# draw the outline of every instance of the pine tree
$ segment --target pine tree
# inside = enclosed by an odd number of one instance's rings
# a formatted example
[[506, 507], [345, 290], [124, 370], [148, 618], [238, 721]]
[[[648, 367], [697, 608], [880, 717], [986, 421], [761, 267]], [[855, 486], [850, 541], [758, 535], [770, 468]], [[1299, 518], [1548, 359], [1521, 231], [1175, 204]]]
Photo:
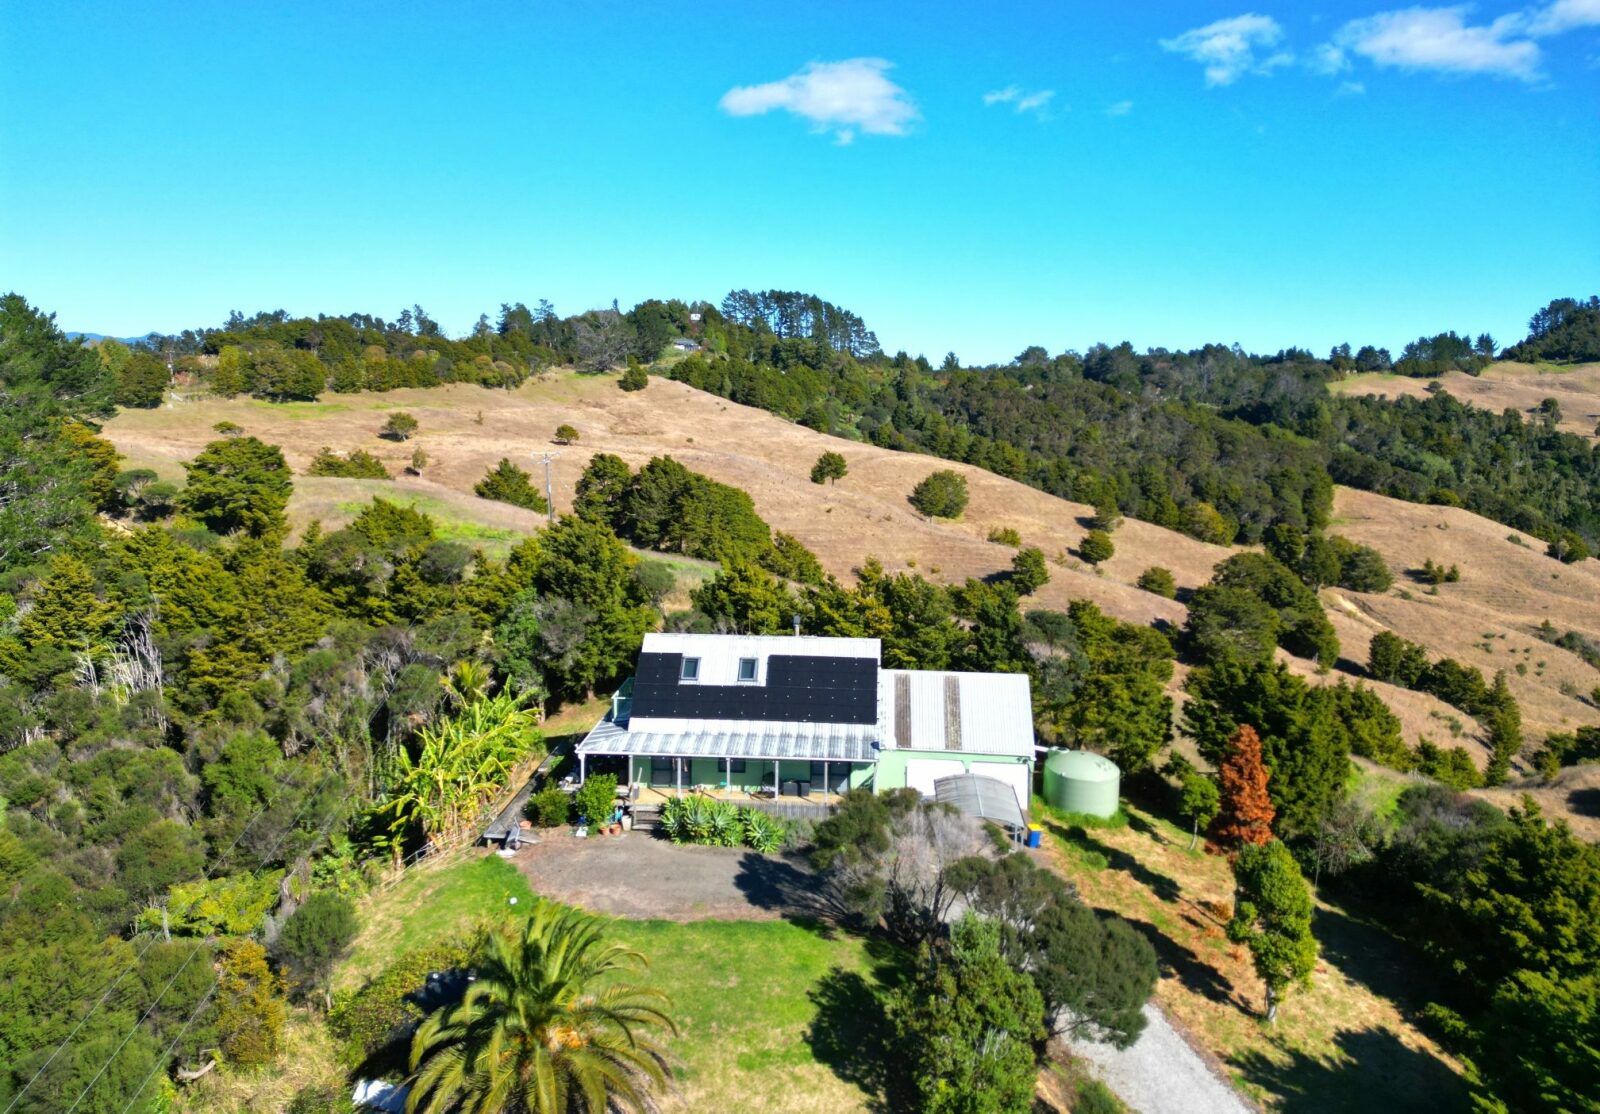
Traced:
[[1208, 829], [1207, 850], [1213, 853], [1227, 853], [1245, 844], [1260, 845], [1271, 840], [1275, 812], [1268, 793], [1268, 773], [1263, 763], [1261, 743], [1256, 731], [1250, 725], [1240, 725], [1230, 738], [1227, 750], [1219, 769], [1220, 808]]

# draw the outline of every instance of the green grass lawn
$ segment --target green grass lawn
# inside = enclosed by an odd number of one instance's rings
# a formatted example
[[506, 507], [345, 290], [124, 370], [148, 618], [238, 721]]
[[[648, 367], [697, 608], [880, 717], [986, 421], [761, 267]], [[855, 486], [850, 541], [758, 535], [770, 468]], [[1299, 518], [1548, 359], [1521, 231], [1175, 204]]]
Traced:
[[[669, 993], [680, 1035], [670, 1043], [681, 1110], [843, 1111], [864, 1109], [869, 1095], [854, 1082], [863, 1049], [881, 1026], [871, 988], [894, 977], [895, 957], [863, 939], [816, 926], [779, 921], [635, 921], [611, 920], [608, 935], [643, 954], [650, 966], [638, 978]], [[539, 901], [518, 869], [495, 856], [472, 853], [435, 865], [416, 868], [391, 889], [369, 895], [361, 911], [362, 928], [349, 956], [335, 974], [335, 986], [356, 986], [406, 950], [465, 932], [482, 921], [510, 919]], [[824, 1001], [830, 1023], [813, 1030]]]

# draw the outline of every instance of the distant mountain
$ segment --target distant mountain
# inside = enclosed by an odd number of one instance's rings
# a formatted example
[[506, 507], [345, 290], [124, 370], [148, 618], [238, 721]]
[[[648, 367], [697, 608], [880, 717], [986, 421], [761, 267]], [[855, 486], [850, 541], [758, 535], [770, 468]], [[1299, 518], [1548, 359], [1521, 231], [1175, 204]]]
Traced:
[[88, 332], [67, 331], [65, 334], [68, 339], [80, 339], [87, 342], [96, 342], [109, 339], [117, 340], [128, 345], [143, 341], [148, 334], [131, 337], [113, 337], [103, 334]]

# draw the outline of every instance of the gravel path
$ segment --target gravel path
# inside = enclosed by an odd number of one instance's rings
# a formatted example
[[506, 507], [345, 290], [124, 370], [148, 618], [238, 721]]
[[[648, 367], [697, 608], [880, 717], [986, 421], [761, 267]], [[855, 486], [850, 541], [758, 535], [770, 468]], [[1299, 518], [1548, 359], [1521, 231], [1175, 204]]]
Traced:
[[1072, 1054], [1093, 1064], [1095, 1074], [1137, 1114], [1254, 1114], [1255, 1108], [1214, 1072], [1200, 1055], [1182, 1037], [1155, 1006], [1147, 1003], [1143, 1009], [1148, 1025], [1132, 1047], [1120, 1051], [1109, 1045], [1078, 1040], [1067, 1042]]

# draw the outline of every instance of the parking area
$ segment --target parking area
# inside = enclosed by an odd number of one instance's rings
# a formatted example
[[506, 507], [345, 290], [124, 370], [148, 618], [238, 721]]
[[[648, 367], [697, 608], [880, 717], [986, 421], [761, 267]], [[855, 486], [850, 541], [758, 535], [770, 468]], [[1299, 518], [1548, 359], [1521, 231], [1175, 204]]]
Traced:
[[635, 919], [700, 920], [767, 920], [785, 917], [815, 917], [827, 915], [817, 892], [816, 879], [802, 859], [761, 855], [747, 849], [676, 845], [642, 832], [616, 837], [579, 839], [563, 834], [540, 833], [540, 843], [523, 846], [512, 858], [536, 893], [595, 912]]

